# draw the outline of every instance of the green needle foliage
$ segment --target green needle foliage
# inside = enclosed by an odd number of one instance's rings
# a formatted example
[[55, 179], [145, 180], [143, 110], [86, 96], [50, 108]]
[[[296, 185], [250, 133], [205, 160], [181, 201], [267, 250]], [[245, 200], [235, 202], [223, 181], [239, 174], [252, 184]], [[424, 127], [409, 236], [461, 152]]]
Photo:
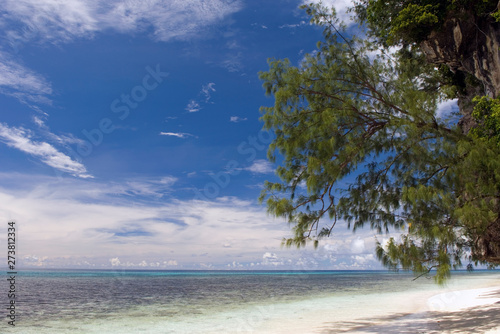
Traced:
[[311, 241], [316, 247], [321, 239], [330, 236], [337, 221], [346, 221], [353, 230], [367, 226], [379, 233], [401, 232], [401, 239], [391, 239], [387, 245], [379, 244], [376, 251], [381, 262], [391, 269], [401, 268], [421, 274], [437, 268], [436, 280], [441, 283], [449, 274], [450, 269], [461, 266], [464, 255], [474, 262], [495, 263], [494, 258], [500, 251], [494, 248], [499, 227], [500, 169], [500, 146], [481, 135], [466, 135], [458, 128], [436, 117], [437, 103], [446, 98], [448, 88], [442, 80], [442, 71], [427, 64], [418, 50], [404, 50], [392, 55], [378, 43], [347, 35], [335, 17], [335, 12], [312, 5], [306, 7], [312, 23], [324, 27], [324, 41], [318, 43], [317, 51], [307, 56], [299, 66], [293, 66], [289, 60], [269, 60], [270, 71], [259, 73], [267, 94], [274, 96], [274, 106], [261, 108], [264, 129], [275, 132], [275, 139], [269, 147], [268, 156], [271, 161], [280, 163], [277, 172], [281, 182], [267, 182], [260, 197], [272, 215], [285, 219], [292, 227], [294, 236], [283, 241], [284, 245], [302, 247]]
[[471, 129], [471, 135], [478, 138], [489, 139], [500, 145], [500, 98], [492, 99], [485, 96], [480, 97], [475, 97], [473, 101], [476, 105], [473, 111], [472, 115], [475, 121], [479, 123], [478, 127]]

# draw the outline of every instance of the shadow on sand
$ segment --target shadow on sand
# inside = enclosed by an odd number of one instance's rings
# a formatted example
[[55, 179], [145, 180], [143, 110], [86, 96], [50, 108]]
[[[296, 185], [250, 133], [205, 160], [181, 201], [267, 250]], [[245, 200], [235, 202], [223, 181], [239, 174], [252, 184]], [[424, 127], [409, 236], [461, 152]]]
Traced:
[[[500, 327], [500, 301], [494, 304], [479, 306], [461, 310], [450, 312], [431, 311], [411, 314], [393, 314], [389, 316], [368, 318], [360, 319], [359, 321], [330, 323], [323, 327], [318, 333], [326, 334], [341, 333], [392, 333], [409, 334], [424, 333], [428, 334], [449, 333], [483, 333], [493, 329]], [[479, 298], [500, 298], [500, 290], [495, 292], [483, 295]]]

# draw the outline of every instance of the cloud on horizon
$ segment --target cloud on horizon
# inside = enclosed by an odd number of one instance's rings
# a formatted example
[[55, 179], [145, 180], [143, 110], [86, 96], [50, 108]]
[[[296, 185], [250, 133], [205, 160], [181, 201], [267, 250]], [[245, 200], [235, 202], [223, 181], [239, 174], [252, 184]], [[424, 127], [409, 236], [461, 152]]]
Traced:
[[[203, 261], [224, 262], [229, 256], [234, 257], [247, 253], [246, 257], [259, 258], [266, 247], [280, 248], [280, 237], [286, 232], [286, 224], [278, 229], [262, 208], [236, 198], [222, 198], [212, 201], [184, 200], [170, 200], [159, 203], [155, 201], [138, 203], [136, 197], [127, 195], [140, 189], [144, 196], [156, 197], [155, 191], [148, 193], [136, 184], [144, 184], [144, 180], [130, 180], [120, 183], [102, 183], [75, 179], [25, 176], [0, 174], [0, 179], [8, 178], [22, 184], [7, 188], [0, 187], [0, 199], [3, 204], [0, 210], [0, 219], [17, 221], [23, 232], [23, 254], [48, 259], [79, 257], [96, 258], [103, 254], [137, 263], [151, 256], [156, 257], [166, 253], [169, 260], [175, 260], [182, 264], [197, 262], [196, 257]], [[157, 180], [170, 187], [174, 179], [168, 177]], [[232, 239], [231, 248], [227, 247], [229, 235]], [[202, 255], [209, 252], [208, 256]]]
[[336, 238], [325, 240], [316, 251], [311, 246], [301, 250], [281, 249], [281, 239], [290, 235], [291, 231], [286, 224], [269, 216], [263, 207], [252, 202], [232, 197], [221, 197], [211, 201], [169, 199], [138, 202], [137, 197], [128, 195], [141, 189], [137, 184], [149, 184], [154, 191], [142, 191], [142, 195], [157, 200], [157, 186], [163, 185], [171, 189], [177, 179], [171, 176], [155, 179], [130, 179], [123, 182], [100, 182], [88, 179], [61, 178], [13, 173], [0, 173], [0, 202], [0, 221], [16, 220], [22, 235], [19, 246], [23, 251], [23, 265], [47, 267], [109, 268], [114, 267], [182, 268], [199, 269], [215, 268], [224, 269], [266, 269], [341, 269], [380, 268], [372, 254], [375, 243], [372, 235], [358, 232], [355, 237], [349, 230], [337, 230]]

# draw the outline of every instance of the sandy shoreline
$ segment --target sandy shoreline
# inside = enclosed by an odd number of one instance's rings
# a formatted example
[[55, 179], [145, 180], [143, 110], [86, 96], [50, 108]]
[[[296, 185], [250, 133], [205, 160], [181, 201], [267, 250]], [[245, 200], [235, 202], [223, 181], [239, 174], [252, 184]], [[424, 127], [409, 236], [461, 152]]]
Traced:
[[444, 288], [431, 284], [426, 286], [420, 285], [404, 291], [389, 292], [385, 291], [351, 295], [327, 297], [283, 305], [277, 304], [266, 313], [267, 320], [252, 328], [248, 333], [259, 334], [332, 334], [340, 333], [359, 334], [375, 333], [404, 334], [473, 333], [500, 334], [500, 277], [495, 274], [486, 278], [474, 276], [450, 280]]
[[426, 305], [422, 305], [421, 309], [414, 313], [408, 314], [395, 314], [370, 320], [373, 322], [369, 325], [355, 324], [349, 329], [332, 328], [328, 330], [321, 331], [317, 333], [392, 333], [412, 334], [419, 333], [433, 334], [442, 333], [471, 333], [500, 334], [500, 286], [485, 288], [455, 291], [438, 294], [429, 298]]

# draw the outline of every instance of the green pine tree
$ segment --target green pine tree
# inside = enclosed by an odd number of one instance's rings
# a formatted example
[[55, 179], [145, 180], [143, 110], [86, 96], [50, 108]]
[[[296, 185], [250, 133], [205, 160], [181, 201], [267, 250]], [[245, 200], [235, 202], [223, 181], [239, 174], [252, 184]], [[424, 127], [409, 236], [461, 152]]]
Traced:
[[[283, 241], [284, 245], [300, 247], [311, 241], [316, 247], [321, 239], [331, 236], [337, 221], [346, 221], [353, 230], [366, 226], [380, 233], [392, 231], [401, 232], [401, 239], [391, 239], [387, 245], [377, 245], [377, 256], [388, 268], [412, 270], [419, 275], [437, 269], [436, 280], [441, 283], [449, 274], [450, 269], [460, 267], [464, 258], [477, 263], [500, 264], [500, 144], [483, 134], [464, 134], [459, 127], [436, 117], [437, 103], [450, 97], [451, 85], [440, 68], [429, 65], [416, 47], [402, 47], [397, 54], [388, 53], [387, 44], [372, 38], [359, 38], [347, 35], [334, 13], [319, 6], [305, 6], [311, 18], [311, 22], [324, 28], [324, 41], [318, 43], [317, 51], [307, 56], [301, 64], [294, 66], [287, 60], [270, 60], [269, 71], [260, 73], [266, 93], [274, 97], [274, 106], [262, 108], [264, 128], [274, 132], [275, 140], [271, 143], [268, 154], [270, 160], [280, 164], [276, 171], [282, 182], [267, 182], [259, 200], [266, 203], [269, 212], [291, 224], [295, 236]], [[392, 34], [395, 28], [387, 27], [386, 32]]]

